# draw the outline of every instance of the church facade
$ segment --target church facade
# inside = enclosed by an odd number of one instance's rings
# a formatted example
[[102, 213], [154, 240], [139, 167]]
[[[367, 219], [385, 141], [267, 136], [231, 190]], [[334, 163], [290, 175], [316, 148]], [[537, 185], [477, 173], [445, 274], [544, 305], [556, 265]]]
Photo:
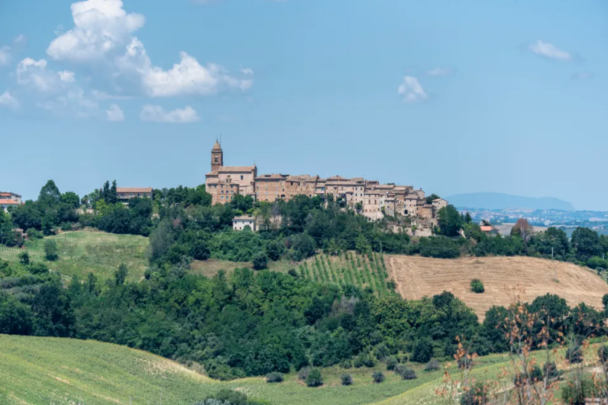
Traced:
[[435, 199], [429, 204], [423, 191], [407, 185], [381, 184], [377, 181], [360, 178], [345, 178], [337, 175], [324, 179], [316, 175], [258, 174], [257, 166], [224, 166], [224, 155], [220, 144], [216, 141], [211, 152], [211, 171], [206, 174], [206, 189], [212, 196], [213, 204], [227, 204], [237, 195], [251, 196], [255, 201], [272, 202], [279, 200], [288, 201], [297, 195], [318, 196], [324, 199], [331, 195], [342, 202], [348, 207], [365, 216], [370, 220], [378, 220], [386, 216], [406, 216], [418, 218], [432, 225], [436, 220], [438, 210], [447, 206], [448, 202], [442, 199]]

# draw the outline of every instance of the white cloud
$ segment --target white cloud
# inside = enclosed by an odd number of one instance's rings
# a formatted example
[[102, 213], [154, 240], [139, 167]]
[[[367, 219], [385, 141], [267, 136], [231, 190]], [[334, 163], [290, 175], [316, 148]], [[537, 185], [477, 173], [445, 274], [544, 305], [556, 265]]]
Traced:
[[595, 74], [592, 72], [581, 72], [572, 75], [571, 78], [575, 80], [589, 80], [595, 78]]
[[247, 90], [254, 84], [251, 79], [240, 79], [232, 76], [222, 67], [212, 63], [202, 66], [196, 59], [185, 52], [181, 52], [180, 62], [167, 71], [154, 65], [148, 55], [142, 42], [132, 34], [144, 25], [145, 17], [140, 14], [125, 12], [122, 0], [88, 0], [75, 3], [71, 6], [74, 23], [74, 27], [53, 40], [48, 48], [47, 53], [51, 59], [85, 66], [91, 68], [99, 78], [112, 83], [112, 92], [123, 95], [145, 94], [154, 97], [168, 97], [188, 95], [209, 95], [225, 90]]
[[31, 88], [39, 92], [46, 93], [50, 93], [58, 91], [60, 87], [58, 76], [51, 71], [47, 69], [47, 61], [43, 59], [36, 61], [30, 58], [24, 58], [17, 66], [17, 80], [18, 84]]
[[66, 71], [68, 70], [64, 71], [59, 71], [58, 74], [60, 78], [60, 80], [67, 83], [74, 82], [75, 80], [74, 75], [75, 77], [75, 73], [71, 71]]
[[398, 88], [398, 94], [403, 97], [403, 100], [408, 103], [413, 103], [426, 100], [428, 99], [428, 96], [419, 82], [418, 79], [412, 76], [405, 76], [402, 84]]
[[0, 94], [0, 107], [16, 108], [19, 106], [19, 102], [12, 96], [11, 95], [9, 91], [5, 91], [3, 94]]
[[10, 51], [12, 49], [8, 46], [0, 46], [0, 66], [4, 66], [9, 64], [11, 62], [12, 58]]
[[429, 76], [434, 77], [451, 75], [453, 72], [452, 68], [447, 67], [437, 67], [435, 68], [430, 70], [426, 72], [426, 75]]
[[245, 68], [241, 69], [241, 71], [243, 74], [249, 75], [253, 75], [253, 70], [250, 68]]
[[161, 106], [150, 105], [146, 105], [141, 109], [140, 118], [143, 121], [171, 123], [188, 123], [200, 121], [200, 119], [196, 111], [192, 107], [188, 106], [182, 109], [178, 109], [168, 112], [164, 110]]
[[112, 104], [106, 112], [106, 116], [108, 121], [116, 122], [125, 120], [124, 112], [122, 110], [117, 104]]
[[13, 44], [17, 47], [21, 47], [25, 46], [27, 42], [27, 38], [23, 34], [19, 34], [13, 41]]
[[534, 53], [540, 56], [548, 58], [553, 59], [564, 61], [569, 61], [573, 59], [571, 54], [558, 48], [552, 44], [537, 40], [537, 42], [529, 45], [529, 49]]

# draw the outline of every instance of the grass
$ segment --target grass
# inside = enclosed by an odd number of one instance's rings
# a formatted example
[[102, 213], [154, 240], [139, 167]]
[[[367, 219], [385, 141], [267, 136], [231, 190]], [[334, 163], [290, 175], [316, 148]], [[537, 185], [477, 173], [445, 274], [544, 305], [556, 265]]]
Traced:
[[[309, 404], [356, 405], [371, 404], [385, 400], [421, 386], [441, 380], [443, 371], [427, 373], [421, 370], [421, 365], [416, 366], [419, 379], [406, 381], [379, 366], [373, 369], [366, 368], [345, 370], [337, 367], [322, 370], [325, 385], [319, 388], [307, 388], [297, 377], [296, 373], [288, 374], [282, 384], [267, 384], [264, 378], [249, 378], [227, 382], [218, 382], [171, 361], [148, 353], [111, 344], [83, 340], [0, 335], [0, 397], [7, 395], [11, 404], [28, 404], [37, 405], [79, 403], [92, 404], [161, 404], [190, 405], [223, 388], [236, 389], [256, 398], [263, 399], [274, 405], [285, 404], [302, 405]], [[371, 374], [376, 370], [385, 371], [386, 381], [381, 384], [373, 384]], [[340, 376], [344, 373], [351, 373], [354, 385], [345, 387], [340, 385]]]
[[[30, 261], [47, 263], [51, 271], [60, 272], [67, 280], [75, 275], [82, 279], [86, 279], [88, 273], [92, 272], [101, 280], [111, 278], [121, 263], [125, 263], [129, 269], [128, 281], [137, 281], [141, 280], [147, 267], [147, 259], [145, 254], [148, 244], [148, 239], [141, 236], [111, 234], [99, 231], [85, 230], [86, 231], [67, 232], [40, 240], [26, 242], [25, 248], [30, 256]], [[59, 251], [59, 260], [52, 262], [45, 260], [44, 249], [44, 242], [48, 238], [56, 241]], [[23, 251], [20, 249], [0, 249], [0, 259], [14, 263], [19, 263], [18, 255]]]
[[374, 253], [370, 256], [363, 256], [353, 252], [346, 252], [335, 256], [323, 254], [319, 254], [297, 266], [300, 275], [320, 283], [338, 284], [343, 286], [347, 284], [354, 285], [364, 288], [369, 287], [377, 294], [381, 296], [387, 295], [393, 293], [387, 288], [388, 275], [383, 255]]
[[[250, 262], [233, 262], [217, 259], [209, 259], [205, 261], [200, 261], [194, 260], [191, 264], [191, 273], [204, 275], [208, 277], [213, 277], [221, 270], [231, 273], [235, 268], [253, 268], [252, 263]], [[268, 262], [268, 266], [269, 270], [283, 273], [287, 273], [291, 269], [298, 269], [298, 265], [286, 260], [280, 260], [275, 262], [271, 261]]]

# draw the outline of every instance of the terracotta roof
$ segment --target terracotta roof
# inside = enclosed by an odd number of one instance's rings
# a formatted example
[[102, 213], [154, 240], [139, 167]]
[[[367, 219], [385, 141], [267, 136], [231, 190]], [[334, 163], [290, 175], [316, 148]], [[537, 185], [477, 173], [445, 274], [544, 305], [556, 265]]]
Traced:
[[340, 181], [345, 180], [343, 181], [349, 180], [338, 175], [335, 176], [331, 177], [326, 180], [329, 181]]
[[237, 216], [233, 218], [233, 221], [238, 220], [255, 220], [255, 218], [251, 216]]
[[149, 193], [153, 192], [151, 187], [143, 188], [139, 188], [121, 187], [117, 187], [117, 190], [116, 188], [117, 193]]
[[218, 169], [218, 173], [225, 172], [247, 172], [254, 171], [255, 169], [255, 165], [253, 166], [223, 166]]
[[492, 226], [487, 226], [481, 225], [483, 226], [480, 226], [481, 231], [486, 232], [490, 232], [494, 230], [495, 228]]
[[8, 199], [0, 199], [0, 205], [18, 205], [20, 204], [16, 201]]
[[216, 176], [217, 178], [218, 174], [218, 171], [216, 170], [214, 170], [206, 174], [206, 176]]
[[216, 141], [212, 149], [213, 151], [217, 150], [222, 151], [221, 146], [217, 140]]
[[0, 192], [0, 196], [13, 196], [21, 198], [22, 196], [12, 192], [8, 191], [6, 192]]

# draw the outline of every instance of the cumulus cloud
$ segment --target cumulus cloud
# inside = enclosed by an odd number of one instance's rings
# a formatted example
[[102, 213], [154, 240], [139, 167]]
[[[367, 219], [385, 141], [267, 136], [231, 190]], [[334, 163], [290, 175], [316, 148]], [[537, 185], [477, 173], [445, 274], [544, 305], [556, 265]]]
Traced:
[[538, 39], [535, 43], [529, 45], [529, 49], [534, 53], [542, 57], [563, 61], [571, 61], [573, 58], [570, 53], [565, 51], [558, 48], [554, 44], [544, 42]]
[[254, 84], [250, 77], [245, 79], [231, 76], [227, 70], [218, 65], [210, 63], [203, 66], [196, 59], [185, 52], [181, 52], [179, 61], [170, 70], [165, 70], [153, 64], [145, 49], [144, 44], [133, 34], [145, 24], [145, 17], [141, 14], [125, 12], [122, 0], [88, 0], [75, 3], [71, 5], [74, 27], [53, 40], [48, 48], [47, 53], [51, 59], [88, 67], [106, 81], [112, 83], [112, 91], [121, 94], [143, 94], [153, 97], [168, 97], [188, 95], [209, 95], [225, 90], [247, 90]]
[[430, 70], [426, 72], [426, 75], [431, 77], [435, 77], [451, 75], [453, 72], [452, 68], [447, 67], [437, 67], [435, 68]]
[[429, 99], [427, 94], [420, 83], [416, 77], [410, 76], [405, 76], [402, 84], [398, 88], [398, 94], [403, 97], [403, 100], [408, 103], [413, 103], [423, 101]]
[[117, 122], [126, 120], [125, 119], [125, 118], [123, 110], [116, 104], [112, 104], [106, 112], [106, 117], [108, 121]]
[[16, 108], [19, 106], [19, 102], [12, 96], [11, 95], [9, 91], [5, 91], [3, 94], [0, 94], [0, 107]]
[[145, 105], [140, 112], [140, 119], [143, 121], [169, 123], [190, 123], [200, 121], [200, 119], [196, 111], [192, 107], [188, 106], [182, 109], [177, 109], [167, 112], [163, 107], [155, 105]]
[[58, 91], [61, 87], [59, 83], [60, 75], [55, 74], [53, 71], [47, 69], [47, 61], [43, 59], [37, 61], [30, 58], [24, 58], [17, 66], [16, 71], [17, 83], [24, 86], [42, 93], [50, 93]]
[[0, 46], [0, 66], [4, 66], [9, 64], [11, 62], [12, 58], [10, 51], [11, 49], [10, 47], [5, 45], [6, 46]]
[[75, 77], [75, 73], [71, 71], [66, 71], [68, 70], [64, 71], [59, 71], [58, 74], [60, 78], [60, 80], [67, 83], [74, 82], [75, 80], [74, 75]]

